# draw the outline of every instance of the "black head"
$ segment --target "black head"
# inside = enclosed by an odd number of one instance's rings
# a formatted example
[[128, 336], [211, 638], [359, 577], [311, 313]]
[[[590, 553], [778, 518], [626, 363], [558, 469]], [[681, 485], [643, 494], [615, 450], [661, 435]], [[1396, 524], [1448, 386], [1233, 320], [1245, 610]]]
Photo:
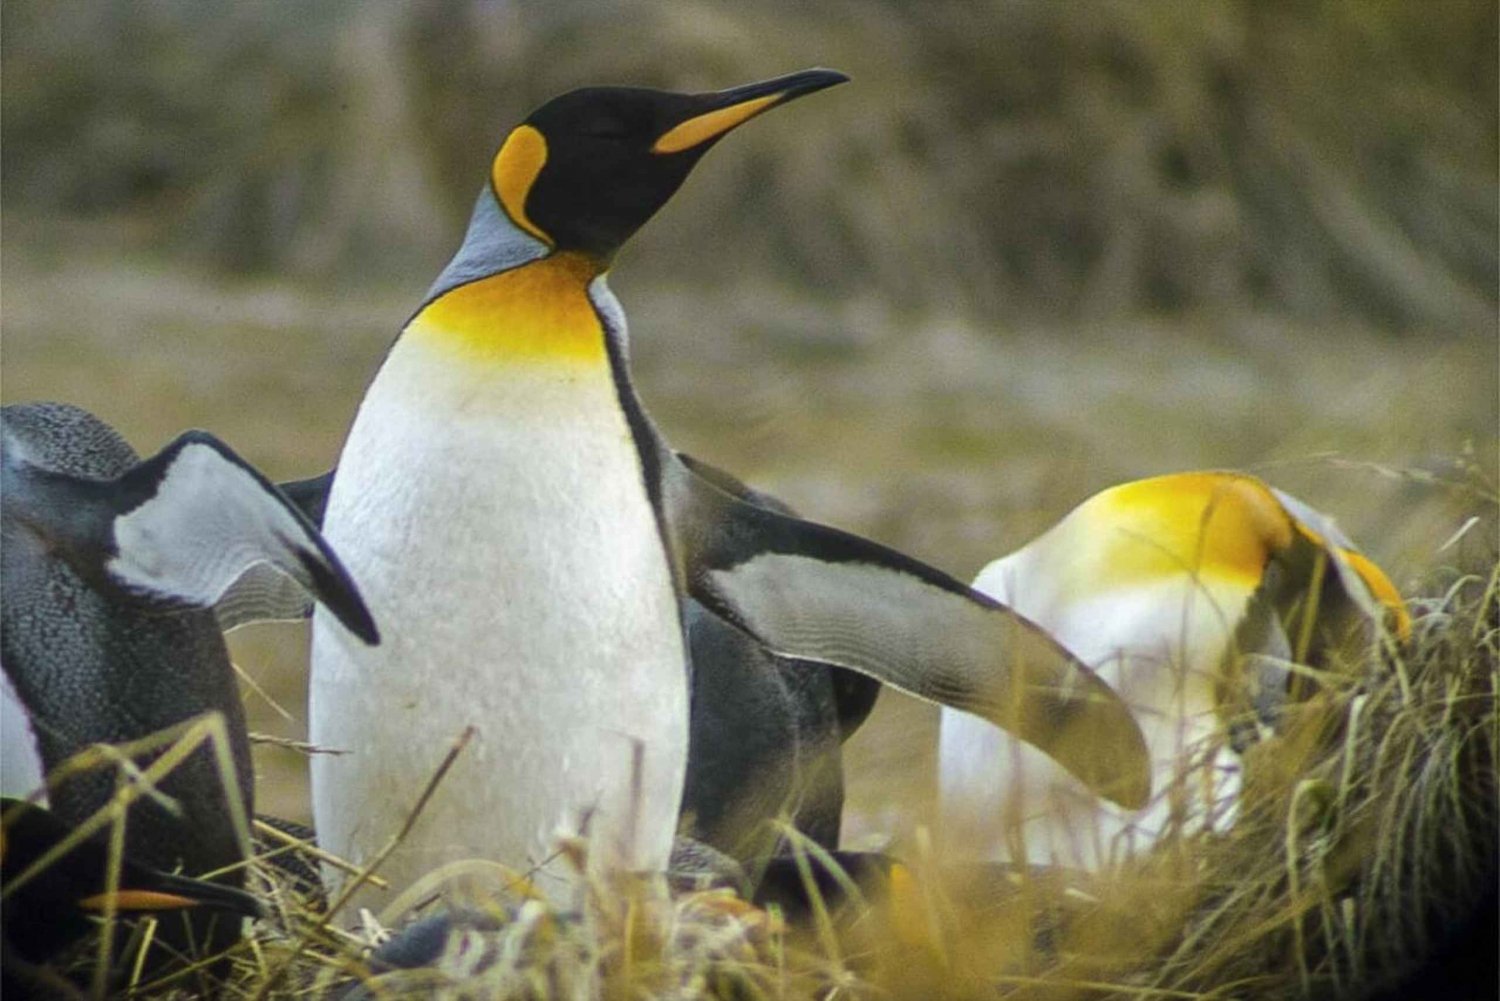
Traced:
[[636, 88], [587, 88], [569, 92], [544, 104], [510, 134], [492, 164], [491, 179], [494, 193], [511, 221], [556, 249], [580, 251], [606, 260], [671, 197], [701, 156], [723, 135], [764, 111], [802, 95], [846, 81], [845, 75], [830, 70], [814, 69], [724, 91], [698, 94], [683, 94]]

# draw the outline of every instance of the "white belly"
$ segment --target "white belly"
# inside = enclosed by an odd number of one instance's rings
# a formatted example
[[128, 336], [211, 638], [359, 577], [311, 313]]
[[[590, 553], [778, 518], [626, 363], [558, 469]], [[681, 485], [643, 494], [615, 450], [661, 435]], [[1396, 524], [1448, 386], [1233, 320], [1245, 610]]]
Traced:
[[1093, 601], [1050, 604], [1040, 583], [1049, 578], [1014, 564], [1015, 581], [998, 574], [976, 580], [975, 586], [1034, 619], [1100, 675], [1135, 712], [1152, 762], [1152, 801], [1144, 810], [1130, 811], [1103, 800], [1041, 752], [975, 716], [943, 708], [939, 752], [944, 840], [948, 850], [959, 856], [1096, 869], [1148, 849], [1173, 825], [1184, 832], [1223, 829], [1232, 823], [1241, 785], [1240, 760], [1227, 745], [1217, 712], [1215, 684], [1230, 637], [1225, 621], [1235, 621], [1241, 610], [1218, 608], [1202, 582], [1171, 579], [1154, 588], [1141, 588], [1131, 597], [1108, 593]]
[[[382, 645], [367, 649], [320, 609], [314, 624], [310, 739], [347, 754], [313, 757], [314, 814], [322, 847], [363, 864], [394, 835], [457, 736], [471, 725], [476, 734], [424, 811], [412, 834], [381, 870], [397, 891], [445, 862], [478, 856], [527, 870], [552, 855], [559, 828], [576, 830], [585, 815], [596, 863], [664, 869], [679, 810], [687, 748], [687, 679], [677, 599], [634, 447], [606, 370], [475, 370], [403, 337], [367, 395], [342, 456], [324, 532], [359, 584], [382, 632]], [[542, 878], [538, 884], [557, 897], [562, 885]]]

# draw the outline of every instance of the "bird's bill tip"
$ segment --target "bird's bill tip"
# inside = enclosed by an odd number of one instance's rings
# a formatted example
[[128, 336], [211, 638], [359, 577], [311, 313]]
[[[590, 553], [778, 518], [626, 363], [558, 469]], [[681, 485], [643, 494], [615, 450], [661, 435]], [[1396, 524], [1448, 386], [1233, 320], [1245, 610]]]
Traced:
[[702, 95], [696, 113], [674, 125], [657, 138], [651, 149], [654, 154], [672, 154], [695, 148], [714, 140], [769, 109], [799, 97], [848, 81], [849, 76], [834, 70], [815, 68], [721, 91]]

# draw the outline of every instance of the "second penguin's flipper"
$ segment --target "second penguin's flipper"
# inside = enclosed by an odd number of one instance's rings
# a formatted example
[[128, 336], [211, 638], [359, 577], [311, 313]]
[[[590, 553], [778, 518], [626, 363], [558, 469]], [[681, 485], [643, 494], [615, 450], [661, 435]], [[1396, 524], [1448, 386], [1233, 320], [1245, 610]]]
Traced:
[[214, 435], [191, 430], [113, 481], [99, 481], [28, 467], [20, 474], [30, 520], [45, 519], [41, 528], [82, 573], [126, 593], [171, 607], [213, 607], [224, 630], [252, 621], [305, 617], [310, 596], [324, 603], [348, 629], [369, 644], [378, 642], [379, 634], [359, 591], [315, 526], [269, 481]]
[[944, 573], [896, 551], [842, 531], [787, 517], [736, 499], [669, 452], [663, 470], [665, 521], [690, 595], [780, 655], [819, 661], [854, 670], [920, 698], [978, 714], [1044, 751], [1100, 795], [1129, 808], [1144, 806], [1150, 795], [1149, 763], [1140, 728], [1114, 691], [1031, 623]]

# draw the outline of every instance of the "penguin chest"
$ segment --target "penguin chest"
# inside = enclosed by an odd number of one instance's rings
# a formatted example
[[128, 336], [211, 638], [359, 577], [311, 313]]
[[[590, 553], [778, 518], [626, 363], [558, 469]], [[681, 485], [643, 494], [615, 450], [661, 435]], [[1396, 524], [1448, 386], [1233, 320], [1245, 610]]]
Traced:
[[357, 860], [366, 858], [393, 835], [456, 737], [471, 726], [475, 733], [387, 873], [397, 886], [457, 857], [486, 857], [524, 868], [547, 857], [558, 828], [585, 826], [600, 860], [645, 867], [665, 866], [679, 804], [687, 743], [686, 674], [677, 597], [637, 451], [607, 367], [546, 365], [478, 371], [404, 337], [373, 385], [346, 446], [330, 502], [324, 531], [361, 587], [385, 638], [379, 648], [365, 648], [321, 613], [315, 628], [311, 718], [314, 743], [350, 753], [315, 758], [314, 797], [318, 828], [328, 848]]
[[945, 833], [950, 850], [974, 856], [1096, 869], [1150, 847], [1168, 830], [1222, 830], [1232, 823], [1241, 786], [1241, 770], [1217, 712], [1220, 667], [1248, 596], [1235, 585], [1204, 575], [1177, 574], [1111, 583], [1110, 549], [1088, 548], [1061, 573], [1045, 554], [1024, 550], [989, 566], [975, 582], [975, 587], [1016, 609], [1053, 635], [1111, 686], [1135, 714], [1153, 764], [1153, 797], [1148, 807], [1133, 812], [1102, 800], [1043, 753], [973, 716], [943, 708], [940, 742]]

